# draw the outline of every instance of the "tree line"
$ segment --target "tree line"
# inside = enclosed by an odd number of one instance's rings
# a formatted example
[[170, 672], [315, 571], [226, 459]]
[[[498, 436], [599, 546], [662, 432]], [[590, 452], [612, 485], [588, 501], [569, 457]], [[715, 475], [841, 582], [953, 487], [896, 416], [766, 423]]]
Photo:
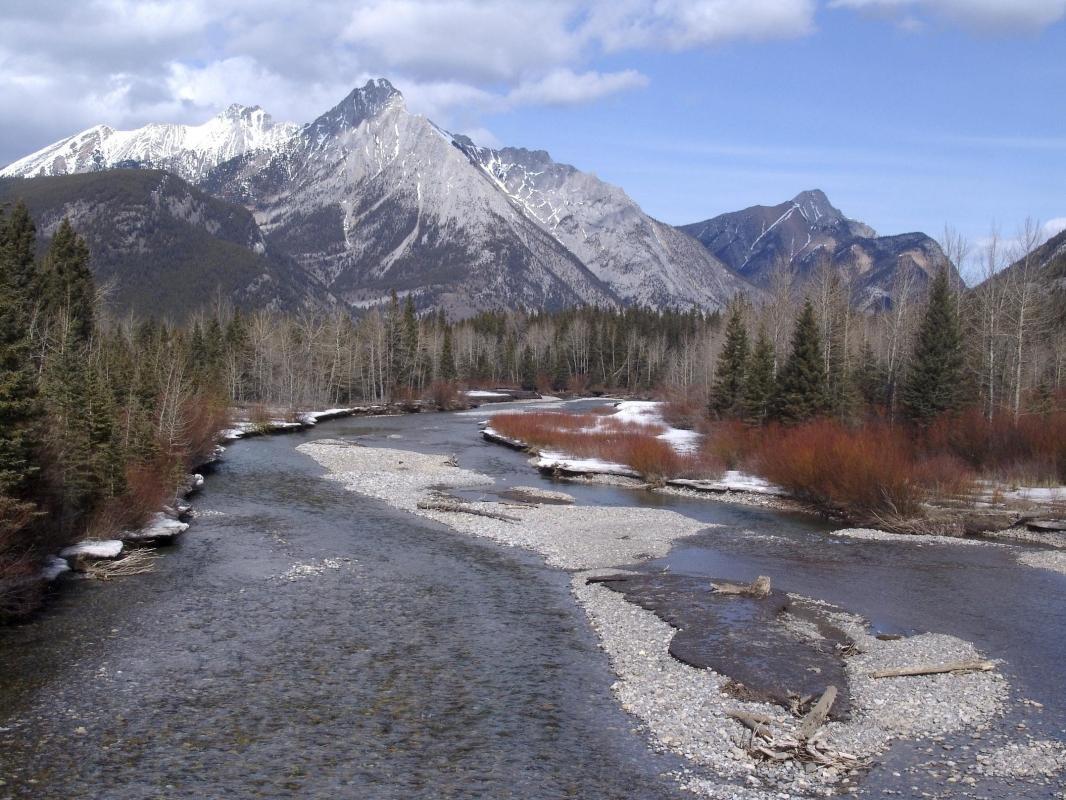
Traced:
[[187, 469], [209, 453], [228, 409], [228, 395], [216, 375], [202, 369], [194, 341], [182, 329], [150, 322], [123, 326], [101, 318], [88, 247], [65, 220], [58, 226], [43, 257], [37, 258], [37, 230], [24, 204], [0, 216], [0, 618], [31, 607], [39, 587], [36, 576], [43, 558], [84, 535], [108, 535], [119, 529], [138, 524], [172, 498]]
[[1056, 403], [1066, 383], [1066, 328], [1061, 299], [1039, 287], [1039, 266], [1024, 259], [1006, 273], [994, 238], [982, 263], [994, 279], [968, 291], [940, 273], [923, 301], [915, 298], [916, 269], [900, 269], [891, 305], [872, 314], [855, 311], [846, 277], [826, 264], [803, 282], [783, 266], [757, 304], [738, 299], [724, 312], [582, 307], [552, 313], [524, 310], [491, 312], [453, 321], [439, 313], [417, 314], [410, 296], [355, 315], [342, 311], [239, 311], [220, 300], [184, 321], [112, 316], [91, 275], [89, 250], [66, 221], [54, 229], [45, 255], [37, 257], [37, 230], [21, 204], [0, 217], [0, 580], [19, 587], [29, 581], [42, 557], [79, 536], [107, 534], [158, 508], [191, 467], [209, 451], [232, 406], [269, 407], [271, 413], [377, 402], [425, 400], [444, 408], [456, 403], [460, 388], [508, 386], [558, 393], [615, 392], [679, 396], [716, 419], [792, 423], [824, 415], [854, 424], [871, 415], [924, 422], [968, 404], [989, 418], [1041, 413]]

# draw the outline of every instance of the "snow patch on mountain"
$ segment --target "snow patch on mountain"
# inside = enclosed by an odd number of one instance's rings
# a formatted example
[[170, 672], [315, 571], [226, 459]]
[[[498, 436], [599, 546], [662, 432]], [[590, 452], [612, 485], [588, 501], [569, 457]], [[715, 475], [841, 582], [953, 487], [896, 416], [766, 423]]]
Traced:
[[96, 171], [125, 165], [166, 169], [192, 182], [198, 182], [218, 164], [254, 149], [275, 147], [298, 132], [299, 126], [293, 123], [274, 123], [270, 115], [258, 106], [250, 107], [234, 104], [221, 113], [200, 125], [152, 123], [133, 130], [117, 130], [106, 125], [98, 125], [46, 147], [11, 164], [0, 172], [0, 177], [36, 177]]

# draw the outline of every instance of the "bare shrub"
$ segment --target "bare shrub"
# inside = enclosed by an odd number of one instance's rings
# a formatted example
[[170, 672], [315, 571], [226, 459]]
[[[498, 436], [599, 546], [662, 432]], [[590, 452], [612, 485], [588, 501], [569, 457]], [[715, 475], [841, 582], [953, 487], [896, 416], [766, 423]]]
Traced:
[[[832, 420], [817, 420], [790, 428], [772, 427], [765, 430], [757, 458], [758, 471], [768, 479], [824, 508], [840, 512], [850, 517], [868, 519], [875, 515], [889, 515], [905, 518], [922, 516], [922, 503], [935, 494], [937, 487], [931, 474], [920, 469], [911, 442], [905, 431], [877, 423], [852, 430]], [[957, 488], [965, 481], [957, 475], [952, 484]]]
[[428, 398], [438, 410], [450, 410], [462, 407], [458, 385], [453, 381], [438, 380], [432, 383], [429, 390]]

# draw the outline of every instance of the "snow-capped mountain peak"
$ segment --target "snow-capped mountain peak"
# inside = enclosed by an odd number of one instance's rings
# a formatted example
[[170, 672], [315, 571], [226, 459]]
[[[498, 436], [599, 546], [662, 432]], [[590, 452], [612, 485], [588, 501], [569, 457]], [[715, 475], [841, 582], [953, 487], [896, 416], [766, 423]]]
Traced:
[[48, 146], [13, 163], [0, 172], [1, 177], [33, 177], [93, 171], [126, 165], [167, 169], [195, 183], [220, 163], [250, 150], [273, 146], [289, 138], [300, 129], [293, 123], [276, 124], [261, 107], [234, 104], [200, 125], [153, 123], [131, 130], [118, 130], [106, 125], [98, 125]]

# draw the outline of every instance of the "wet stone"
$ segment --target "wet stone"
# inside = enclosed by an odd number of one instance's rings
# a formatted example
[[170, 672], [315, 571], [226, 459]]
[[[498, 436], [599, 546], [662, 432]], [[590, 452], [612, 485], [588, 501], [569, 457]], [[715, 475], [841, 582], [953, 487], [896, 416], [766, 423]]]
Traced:
[[730, 679], [729, 689], [741, 699], [766, 701], [790, 708], [797, 698], [811, 700], [819, 697], [828, 685], [836, 686], [839, 694], [830, 714], [831, 719], [847, 719], [850, 711], [848, 684], [840, 649], [851, 641], [844, 633], [810, 609], [794, 606], [784, 592], [774, 590], [764, 599], [712, 592], [706, 578], [665, 573], [632, 573], [597, 577], [588, 580], [622, 594], [629, 601], [653, 613], [677, 630], [669, 646], [669, 653], [680, 661], [696, 668], [707, 668]]

